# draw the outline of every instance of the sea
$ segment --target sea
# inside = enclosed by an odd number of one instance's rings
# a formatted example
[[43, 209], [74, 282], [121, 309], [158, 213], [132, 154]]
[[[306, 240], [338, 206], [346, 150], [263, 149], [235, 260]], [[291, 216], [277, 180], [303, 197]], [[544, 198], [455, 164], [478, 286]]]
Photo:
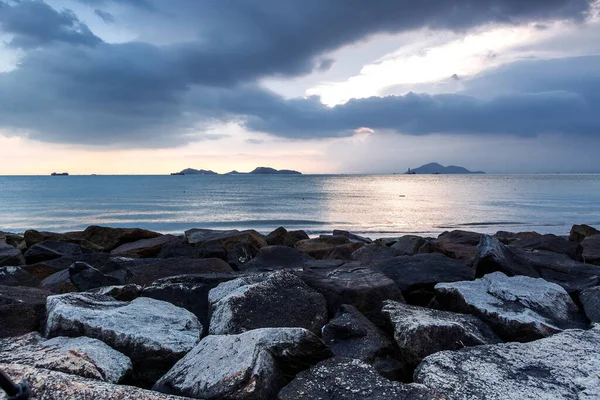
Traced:
[[532, 231], [568, 236], [571, 225], [585, 223], [600, 228], [600, 174], [504, 175], [399, 175], [222, 175], [146, 176], [0, 176], [0, 230], [19, 233], [29, 229], [63, 232], [81, 230], [90, 225], [121, 227], [138, 227], [165, 233], [180, 234], [190, 228], [227, 229], [254, 229], [265, 234], [282, 225], [289, 230], [302, 229], [312, 236], [330, 233], [337, 228], [373, 238], [392, 237], [408, 234], [435, 236], [444, 231], [458, 229], [489, 233], [500, 231]]

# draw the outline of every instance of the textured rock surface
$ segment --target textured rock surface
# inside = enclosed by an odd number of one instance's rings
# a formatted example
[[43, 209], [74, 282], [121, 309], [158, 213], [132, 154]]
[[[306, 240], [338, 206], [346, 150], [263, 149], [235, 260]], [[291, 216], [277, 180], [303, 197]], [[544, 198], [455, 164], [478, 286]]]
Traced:
[[391, 301], [386, 301], [382, 312], [389, 320], [394, 330], [394, 337], [402, 356], [411, 366], [415, 367], [428, 355], [444, 350], [457, 350], [467, 346], [498, 343], [500, 340], [487, 325], [474, 316], [419, 307]]
[[28, 264], [32, 264], [43, 261], [50, 260], [62, 257], [72, 257], [81, 255], [83, 252], [82, 248], [75, 244], [61, 241], [48, 240], [43, 242], [35, 244], [26, 251], [24, 255]]
[[0, 285], [11, 286], [38, 286], [41, 281], [21, 267], [13, 266], [5, 266], [0, 268]]
[[364, 246], [357, 250], [353, 252], [351, 256], [352, 260], [361, 262], [364, 266], [379, 261], [397, 256], [402, 255], [401, 252], [393, 248], [384, 245], [378, 244], [373, 244]]
[[119, 268], [117, 264], [111, 262], [110, 254], [102, 253], [85, 253], [80, 255], [71, 257], [61, 257], [56, 259], [44, 261], [34, 264], [23, 266], [26, 271], [36, 276], [41, 280], [57, 272], [63, 271], [69, 268], [74, 262], [84, 262], [104, 273], [108, 273], [116, 271]]
[[287, 231], [284, 227], [280, 227], [275, 230], [267, 235], [265, 239], [268, 245], [271, 246], [277, 245], [282, 246], [288, 246], [292, 247], [300, 240], [309, 239], [309, 236], [303, 231]]
[[424, 245], [426, 241], [423, 237], [414, 235], [406, 235], [399, 238], [397, 242], [390, 246], [400, 254], [396, 255], [414, 255], [418, 253], [420, 248]]
[[37, 333], [31, 333], [24, 336], [0, 340], [0, 363], [13, 363], [52, 370], [113, 383], [119, 382], [132, 367], [130, 359], [99, 340], [85, 337], [72, 338], [64, 337], [57, 337], [46, 341]]
[[592, 288], [586, 290], [581, 293], [579, 298], [582, 304], [583, 309], [587, 318], [591, 321], [596, 323], [600, 323], [600, 286]]
[[337, 246], [345, 245], [350, 243], [350, 241], [347, 237], [339, 235], [337, 236], [323, 235], [318, 238], [301, 240], [295, 244], [295, 248], [302, 252], [307, 254], [316, 259], [325, 259], [330, 252]]
[[600, 235], [596, 235], [585, 238], [581, 243], [583, 249], [582, 258], [584, 262], [596, 265], [600, 265]]
[[110, 255], [117, 256], [140, 258], [145, 258], [156, 257], [160, 252], [163, 246], [170, 244], [173, 245], [182, 243], [182, 240], [172, 235], [162, 235], [157, 237], [148, 239], [144, 239], [124, 244], [112, 250]]
[[515, 343], [481, 346], [469, 348], [458, 351], [444, 351], [427, 357], [415, 371], [415, 381], [446, 394], [450, 399], [497, 400], [509, 399], [538, 400], [552, 400], [569, 399], [590, 400], [600, 398], [600, 330], [596, 328], [587, 331], [579, 330], [569, 330], [551, 337], [528, 343]]
[[272, 271], [282, 269], [297, 269], [302, 268], [303, 264], [313, 258], [291, 247], [283, 246], [267, 246], [260, 249], [254, 258], [240, 267], [241, 271]]
[[356, 251], [365, 246], [362, 242], [352, 242], [344, 245], [340, 245], [335, 247], [330, 251], [327, 254], [324, 258], [327, 259], [335, 259], [348, 260], [352, 260], [352, 254]]
[[79, 377], [73, 375], [15, 364], [0, 364], [0, 368], [16, 381], [26, 380], [32, 387], [33, 396], [29, 400], [143, 400], [183, 400], [183, 397], [171, 396], [134, 387], [117, 385]]
[[573, 225], [570, 232], [569, 240], [579, 242], [583, 241], [587, 237], [600, 234], [600, 231], [595, 228], [588, 225], [583, 224], [581, 225]]
[[45, 309], [46, 299], [50, 294], [50, 292], [40, 289], [28, 287], [10, 286], [0, 286], [0, 337], [4, 337], [21, 335], [25, 333], [38, 330], [45, 315]]
[[25, 259], [21, 251], [12, 246], [8, 245], [4, 241], [0, 241], [0, 267], [5, 266], [17, 266], [25, 264]]
[[87, 336], [101, 340], [115, 349], [130, 357], [134, 365], [134, 373], [137, 379], [146, 382], [151, 382], [195, 346], [200, 337], [202, 327], [195, 316], [188, 311], [166, 302], [140, 297], [129, 303], [117, 301], [110, 297], [91, 293], [73, 293], [64, 295], [50, 296], [47, 300], [47, 314], [46, 337], [63, 336]]
[[339, 357], [323, 361], [306, 371], [299, 373], [294, 380], [280, 391], [277, 399], [282, 400], [307, 400], [312, 399], [329, 400], [444, 400], [444, 396], [437, 394], [423, 385], [415, 384], [402, 384], [390, 381], [380, 376], [373, 367], [359, 360]]
[[109, 252], [124, 244], [144, 239], [150, 239], [155, 237], [162, 236], [159, 233], [137, 228], [115, 228], [96, 226], [89, 226], [83, 233], [82, 237], [86, 240], [94, 244], [104, 251]]
[[475, 260], [477, 252], [476, 247], [480, 241], [482, 235], [478, 233], [459, 230], [455, 230], [450, 232], [445, 232], [440, 235], [436, 241], [436, 243], [444, 254], [450, 257], [470, 264]]
[[72, 282], [79, 291], [84, 291], [99, 287], [107, 286], [120, 285], [125, 284], [124, 280], [111, 276], [105, 275], [95, 268], [84, 262], [74, 262], [69, 268], [68, 272], [70, 281]]
[[537, 278], [522, 276], [508, 277], [499, 271], [470, 282], [443, 283], [436, 285], [436, 300], [440, 306], [457, 312], [470, 313], [480, 318], [491, 326], [500, 337], [508, 341], [527, 341], [543, 338], [569, 328], [586, 328], [586, 323], [577, 306], [563, 288], [556, 284]]
[[510, 245], [513, 247], [528, 250], [543, 250], [567, 255], [570, 258], [576, 261], [581, 261], [581, 259], [583, 248], [578, 242], [568, 240], [564, 238], [551, 234], [541, 235], [536, 237], [528, 238], [515, 241]]
[[104, 295], [110, 296], [116, 300], [123, 301], [131, 301], [136, 298], [141, 296], [143, 288], [141, 286], [133, 284], [128, 284], [126, 285], [108, 286], [89, 290], [89, 292]]
[[166, 393], [177, 394], [202, 399], [269, 399], [274, 397], [287, 380], [298, 372], [332, 355], [329, 349], [313, 334], [303, 328], [265, 328], [250, 331], [237, 335], [215, 335], [206, 337], [157, 382], [153, 389]]
[[309, 287], [299, 278], [291, 272], [283, 270], [271, 274], [257, 284], [242, 278], [235, 281], [227, 282], [212, 290], [209, 295], [212, 312], [209, 330], [209, 334], [235, 334], [258, 328], [277, 327], [301, 327], [318, 334], [323, 326], [327, 321], [327, 310], [325, 298], [320, 294]]
[[234, 273], [233, 269], [223, 260], [214, 258], [204, 259], [171, 258], [169, 259], [151, 259], [139, 260], [141, 263], [134, 262], [130, 265], [126, 265], [127, 269], [131, 272], [132, 276], [128, 282], [141, 285], [150, 285], [155, 281], [162, 278], [187, 274], [225, 273]]
[[333, 236], [344, 236], [348, 238], [351, 242], [366, 244], [367, 245], [373, 243], [373, 242], [370, 238], [361, 236], [344, 230], [334, 230], [332, 233]]

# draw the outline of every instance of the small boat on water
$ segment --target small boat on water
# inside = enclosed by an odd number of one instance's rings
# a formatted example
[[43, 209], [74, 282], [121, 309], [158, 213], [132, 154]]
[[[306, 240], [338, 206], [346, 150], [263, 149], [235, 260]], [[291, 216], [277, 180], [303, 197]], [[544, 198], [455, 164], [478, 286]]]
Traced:
[[174, 172], [176, 173], [172, 173], [169, 175], [174, 176], [181, 176], [186, 175], [182, 172]]
[[60, 173], [53, 172], [52, 174], [51, 172], [51, 176], [68, 176], [69, 174], [68, 172], [64, 172]]

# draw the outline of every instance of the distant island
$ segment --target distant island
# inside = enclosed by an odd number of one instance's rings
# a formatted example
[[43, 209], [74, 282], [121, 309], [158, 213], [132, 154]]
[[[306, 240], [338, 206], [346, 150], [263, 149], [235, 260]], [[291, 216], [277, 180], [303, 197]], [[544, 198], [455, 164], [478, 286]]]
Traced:
[[471, 171], [463, 167], [451, 165], [446, 167], [438, 163], [432, 162], [434, 163], [429, 163], [415, 169], [411, 169], [409, 168], [406, 174], [462, 174], [486, 174], [482, 171]]
[[[234, 170], [223, 175], [274, 175], [276, 174], [281, 175], [301, 175], [301, 172], [293, 170], [278, 170], [273, 168], [267, 167], [256, 167], [253, 171], [245, 173]], [[179, 172], [171, 173], [171, 175], [220, 175], [212, 170], [207, 170], [201, 169], [199, 170], [191, 168], [187, 168]]]

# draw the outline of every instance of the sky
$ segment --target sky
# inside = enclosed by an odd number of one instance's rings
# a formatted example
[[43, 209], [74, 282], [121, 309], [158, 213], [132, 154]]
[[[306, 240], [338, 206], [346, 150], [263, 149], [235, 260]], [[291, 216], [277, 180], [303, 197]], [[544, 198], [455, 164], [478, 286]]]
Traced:
[[72, 174], [163, 174], [187, 168], [248, 171], [258, 166], [300, 170], [304, 173], [394, 173], [434, 161], [494, 173], [600, 172], [600, 7], [600, 0], [370, 0], [218, 0], [0, 0], [0, 175], [33, 174], [68, 171]]

